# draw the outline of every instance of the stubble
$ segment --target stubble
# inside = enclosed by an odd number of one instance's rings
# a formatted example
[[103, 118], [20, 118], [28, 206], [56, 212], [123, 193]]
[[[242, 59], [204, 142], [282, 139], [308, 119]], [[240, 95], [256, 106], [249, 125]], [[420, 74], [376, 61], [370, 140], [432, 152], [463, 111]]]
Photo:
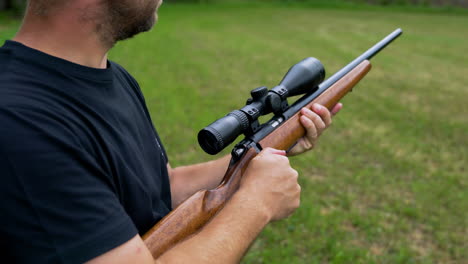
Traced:
[[137, 1], [133, 0], [102, 0], [101, 4], [99, 8], [100, 11], [96, 13], [98, 17], [95, 18], [96, 24], [96, 31], [105, 45], [112, 47], [116, 42], [130, 38], [142, 32], [148, 31], [153, 27], [157, 20], [157, 9], [160, 4], [160, 0], [153, 0], [149, 1], [141, 0]]

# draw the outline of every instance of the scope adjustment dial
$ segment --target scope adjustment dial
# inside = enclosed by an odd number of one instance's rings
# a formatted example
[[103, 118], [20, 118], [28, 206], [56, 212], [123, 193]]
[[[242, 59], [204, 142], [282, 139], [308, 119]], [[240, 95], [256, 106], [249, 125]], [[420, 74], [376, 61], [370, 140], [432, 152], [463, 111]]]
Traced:
[[268, 88], [264, 86], [256, 88], [251, 91], [251, 95], [254, 101], [259, 100], [265, 96], [266, 96], [268, 92]]

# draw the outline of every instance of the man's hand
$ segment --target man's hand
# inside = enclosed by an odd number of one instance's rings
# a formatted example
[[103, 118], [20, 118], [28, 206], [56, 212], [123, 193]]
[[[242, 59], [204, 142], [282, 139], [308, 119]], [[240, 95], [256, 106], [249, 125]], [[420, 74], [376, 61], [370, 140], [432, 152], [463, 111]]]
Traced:
[[251, 161], [242, 178], [239, 193], [246, 193], [241, 196], [249, 198], [246, 202], [255, 205], [256, 210], [263, 212], [267, 216], [269, 221], [276, 221], [287, 217], [293, 213], [299, 206], [300, 202], [300, 193], [301, 189], [298, 183], [298, 173], [290, 165], [287, 157], [285, 151], [277, 150], [270, 148], [266, 148], [261, 152]]
[[331, 125], [332, 121], [331, 117], [339, 112], [342, 108], [342, 104], [338, 102], [334, 107], [331, 112], [327, 108], [323, 106], [318, 104], [314, 104], [311, 109], [305, 108], [301, 109], [301, 114], [300, 120], [302, 124], [306, 130], [306, 135], [298, 140], [297, 144], [288, 152], [288, 156], [294, 156], [313, 149], [316, 144], [319, 137], [323, 131]]

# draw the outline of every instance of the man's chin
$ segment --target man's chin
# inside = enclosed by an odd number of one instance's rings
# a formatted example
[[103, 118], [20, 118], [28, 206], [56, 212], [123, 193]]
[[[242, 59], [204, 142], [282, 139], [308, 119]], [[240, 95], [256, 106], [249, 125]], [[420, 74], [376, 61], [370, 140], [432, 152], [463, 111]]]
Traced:
[[157, 23], [158, 17], [157, 13], [155, 12], [151, 18], [150, 19], [149, 18], [145, 27], [141, 32], [147, 32], [151, 30], [155, 25]]
[[[113, 28], [114, 36], [114, 43], [120, 41], [131, 38], [140, 33], [147, 32], [151, 30], [157, 22], [158, 18], [157, 10], [160, 5], [163, 1], [156, 1], [152, 2], [148, 2], [151, 4], [144, 8], [140, 9], [138, 15], [130, 13], [115, 17], [116, 19], [110, 20], [115, 22], [110, 24]], [[121, 10], [122, 7], [118, 5], [115, 5], [115, 10]], [[124, 18], [131, 17], [133, 16], [135, 20], [130, 20]], [[123, 14], [120, 12], [115, 12], [118, 14]]]

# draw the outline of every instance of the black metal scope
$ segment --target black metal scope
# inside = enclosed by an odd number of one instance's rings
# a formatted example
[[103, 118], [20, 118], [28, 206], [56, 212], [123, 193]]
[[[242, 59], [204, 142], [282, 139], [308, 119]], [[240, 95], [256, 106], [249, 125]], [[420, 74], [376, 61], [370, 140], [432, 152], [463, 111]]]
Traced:
[[238, 110], [234, 110], [224, 117], [214, 122], [200, 131], [198, 135], [198, 141], [203, 150], [209, 154], [214, 155], [221, 151], [235, 140], [239, 135], [243, 134], [250, 135], [256, 132], [260, 127], [258, 121], [258, 117], [271, 113], [281, 114], [288, 108], [287, 97], [299, 95], [313, 91], [325, 79], [325, 70], [321, 62], [314, 58], [306, 58], [290, 68], [279, 85], [270, 90], [266, 87], [260, 87], [251, 91], [251, 97], [247, 102], [246, 106]]

